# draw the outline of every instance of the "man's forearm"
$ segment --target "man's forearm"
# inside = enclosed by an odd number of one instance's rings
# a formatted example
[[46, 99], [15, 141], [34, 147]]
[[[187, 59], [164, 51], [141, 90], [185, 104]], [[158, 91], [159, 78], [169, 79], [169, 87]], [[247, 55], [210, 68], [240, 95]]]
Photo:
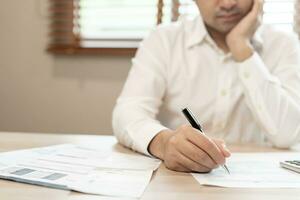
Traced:
[[[286, 50], [286, 54], [281, 56], [285, 59], [279, 63], [284, 66], [275, 66], [279, 69], [290, 76], [278, 74], [276, 75], [271, 73], [269, 69], [265, 64], [260, 56], [256, 53], [249, 59], [244, 62], [239, 64], [239, 78], [243, 87], [243, 91], [248, 107], [252, 113], [254, 118], [258, 122], [269, 141], [275, 146], [284, 148], [289, 147], [299, 140], [300, 136], [300, 130], [299, 126], [300, 114], [299, 94], [298, 89], [300, 85], [298, 84], [300, 80], [296, 74], [299, 73], [296, 67], [289, 67], [290, 63], [294, 63], [293, 65], [298, 66], [296, 58], [300, 55], [296, 52], [291, 55], [292, 50], [288, 49]], [[292, 90], [297, 91], [293, 93]]]

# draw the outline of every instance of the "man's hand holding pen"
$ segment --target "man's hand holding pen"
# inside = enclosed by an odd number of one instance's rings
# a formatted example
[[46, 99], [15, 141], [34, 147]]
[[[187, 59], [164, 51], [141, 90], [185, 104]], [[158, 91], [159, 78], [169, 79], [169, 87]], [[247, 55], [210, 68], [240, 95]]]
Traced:
[[169, 130], [165, 130], [160, 132], [152, 141], [149, 146], [149, 150], [151, 154], [163, 160], [167, 168], [177, 171], [190, 172], [208, 172], [216, 168], [221, 165], [225, 165], [225, 159], [230, 156], [230, 151], [226, 147], [223, 141], [216, 139], [212, 139], [201, 133], [201, 132], [189, 125], [182, 125], [176, 131]]

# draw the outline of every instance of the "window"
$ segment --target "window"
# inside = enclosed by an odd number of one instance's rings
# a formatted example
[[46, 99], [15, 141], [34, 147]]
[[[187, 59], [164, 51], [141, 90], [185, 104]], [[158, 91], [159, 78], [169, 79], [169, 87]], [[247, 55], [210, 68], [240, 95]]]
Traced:
[[293, 27], [294, 9], [295, 0], [265, 0], [264, 11], [264, 19], [263, 17], [264, 22], [268, 24], [272, 24], [283, 30], [289, 31], [293, 31]]
[[87, 53], [93, 52], [110, 53], [125, 53], [123, 54], [133, 53], [137, 47], [139, 42], [144, 38], [151, 28], [155, 27], [158, 23], [171, 21], [171, 0], [84, 0], [50, 0], [51, 22], [51, 38], [49, 50], [56, 53], [69, 53], [69, 54], [86, 52]]
[[[156, 17], [158, 12], [157, 7], [157, 0], [101, 0], [103, 1], [95, 0], [81, 0], [79, 3], [79, 16], [78, 23], [80, 28], [79, 30], [83, 48], [84, 47], [116, 47], [120, 48], [125, 47], [133, 48], [137, 47], [137, 43], [158, 23]], [[163, 21], [167, 20], [168, 15], [164, 15]], [[166, 9], [165, 5], [164, 9]]]
[[[198, 10], [193, 0], [49, 0], [50, 4], [51, 19], [50, 30], [50, 44], [48, 50], [55, 53], [69, 54], [84, 53], [133, 54], [134, 54], [139, 42], [146, 36], [153, 27], [160, 23], [169, 23], [183, 17], [192, 17], [198, 14]], [[273, 24], [284, 30], [292, 31], [293, 27], [294, 0], [265, 0], [264, 13], [264, 23]]]

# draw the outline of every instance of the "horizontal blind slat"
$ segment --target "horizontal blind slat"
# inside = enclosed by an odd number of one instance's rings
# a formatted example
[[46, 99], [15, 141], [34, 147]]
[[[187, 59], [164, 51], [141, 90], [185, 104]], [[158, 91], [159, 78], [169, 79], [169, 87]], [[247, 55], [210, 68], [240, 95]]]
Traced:
[[78, 0], [49, 0], [50, 23], [49, 26], [50, 30], [49, 35], [50, 40], [48, 49], [54, 49], [62, 47], [67, 48], [67, 47], [72, 48], [78, 46], [78, 37], [76, 34], [76, 29], [77, 25], [75, 22], [78, 17], [76, 10], [78, 6]]

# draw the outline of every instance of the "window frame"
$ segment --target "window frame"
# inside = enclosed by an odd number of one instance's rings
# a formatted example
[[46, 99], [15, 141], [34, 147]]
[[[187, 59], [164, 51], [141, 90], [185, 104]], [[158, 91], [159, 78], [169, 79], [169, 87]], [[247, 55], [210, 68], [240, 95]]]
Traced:
[[[50, 6], [49, 10], [50, 14], [50, 41], [47, 48], [47, 52], [57, 55], [109, 55], [134, 56], [139, 46], [135, 47], [117, 47], [84, 47], [80, 45], [80, 36], [73, 31], [78, 26], [76, 23], [76, 14], [79, 8], [79, 0], [49, 0]], [[162, 23], [163, 13], [163, 9], [164, 5], [163, 0], [157, 0], [157, 11], [156, 20], [157, 24]], [[71, 41], [65, 44], [55, 41], [60, 39], [60, 37]], [[69, 27], [63, 31], [60, 28], [57, 21], [63, 21], [63, 24], [60, 24], [60, 26]]]

